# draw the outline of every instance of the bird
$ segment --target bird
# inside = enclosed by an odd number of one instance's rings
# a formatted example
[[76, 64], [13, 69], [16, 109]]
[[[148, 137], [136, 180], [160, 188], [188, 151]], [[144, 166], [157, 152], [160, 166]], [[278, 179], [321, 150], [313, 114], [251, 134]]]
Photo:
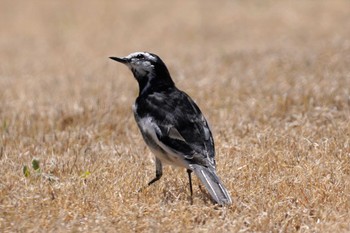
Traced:
[[221, 206], [233, 204], [228, 191], [219, 177], [216, 172], [215, 149], [212, 133], [206, 119], [197, 105], [190, 96], [176, 87], [167, 67], [160, 57], [155, 54], [147, 52], [135, 52], [123, 57], [108, 57], [111, 59], [127, 66], [131, 71], [139, 86], [139, 94], [132, 107], [135, 119], [144, 140], [147, 145], [155, 156], [155, 177], [148, 184], [148, 186], [159, 180], [163, 174], [163, 164], [167, 164], [187, 169], [191, 198], [191, 203], [193, 203], [193, 194], [191, 173], [194, 172], [209, 193], [213, 203]]

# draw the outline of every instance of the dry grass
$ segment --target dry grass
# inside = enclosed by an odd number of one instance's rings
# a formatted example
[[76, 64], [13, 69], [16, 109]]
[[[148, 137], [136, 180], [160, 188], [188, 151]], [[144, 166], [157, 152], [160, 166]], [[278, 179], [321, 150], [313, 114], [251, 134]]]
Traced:
[[[350, 1], [172, 1], [133, 2], [123, 1], [0, 1], [0, 165], [0, 232], [190, 232], [350, 232], [350, 13]], [[160, 182], [141, 193], [135, 192], [155, 176], [152, 156], [144, 144], [132, 117], [131, 106], [138, 92], [136, 82], [126, 68], [107, 59], [111, 55], [124, 55], [137, 50], [151, 51], [160, 55], [168, 65], [177, 84], [195, 99], [211, 123], [216, 141], [218, 172], [232, 195], [234, 204], [226, 208], [219, 208], [212, 205], [195, 179], [194, 205], [190, 205], [186, 172], [182, 169], [166, 167], [164, 176]], [[33, 159], [40, 160], [41, 173], [34, 171], [30, 166]], [[30, 175], [25, 177], [22, 170], [25, 165], [30, 167]]]

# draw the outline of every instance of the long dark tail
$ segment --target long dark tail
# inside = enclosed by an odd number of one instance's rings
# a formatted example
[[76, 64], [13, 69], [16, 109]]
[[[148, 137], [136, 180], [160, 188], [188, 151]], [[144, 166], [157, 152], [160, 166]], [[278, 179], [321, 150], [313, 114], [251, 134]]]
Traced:
[[191, 167], [197, 176], [200, 180], [205, 186], [212, 198], [217, 204], [222, 205], [228, 205], [232, 204], [232, 201], [230, 196], [227, 190], [220, 179], [216, 174], [215, 170], [213, 168], [209, 168], [194, 164], [191, 164]]

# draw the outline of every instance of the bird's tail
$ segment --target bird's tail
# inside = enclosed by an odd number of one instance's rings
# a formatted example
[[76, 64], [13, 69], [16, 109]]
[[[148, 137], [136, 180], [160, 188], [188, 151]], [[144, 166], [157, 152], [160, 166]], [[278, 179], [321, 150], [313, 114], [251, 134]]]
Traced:
[[191, 167], [197, 176], [200, 180], [205, 186], [212, 198], [217, 204], [222, 205], [227, 205], [232, 204], [232, 201], [230, 196], [227, 190], [220, 179], [216, 174], [215, 170], [212, 168], [204, 167], [199, 165], [193, 164], [191, 164]]

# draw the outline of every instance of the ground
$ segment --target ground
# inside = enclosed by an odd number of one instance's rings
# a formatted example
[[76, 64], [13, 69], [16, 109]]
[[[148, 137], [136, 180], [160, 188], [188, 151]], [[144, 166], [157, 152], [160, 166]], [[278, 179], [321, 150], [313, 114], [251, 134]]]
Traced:
[[[3, 0], [0, 6], [0, 232], [350, 232], [350, 1], [342, 1], [159, 1], [15, 1]], [[194, 179], [194, 204], [190, 204], [187, 174], [182, 168], [165, 167], [163, 179], [138, 193], [155, 175], [153, 156], [144, 143], [134, 121], [131, 106], [138, 93], [137, 83], [127, 68], [108, 59], [109, 56], [123, 56], [136, 51], [148, 51], [158, 54], [166, 63], [177, 86], [189, 94], [199, 105], [211, 125], [216, 145], [217, 172], [232, 195], [233, 204], [225, 208], [213, 205], [198, 180]]]

